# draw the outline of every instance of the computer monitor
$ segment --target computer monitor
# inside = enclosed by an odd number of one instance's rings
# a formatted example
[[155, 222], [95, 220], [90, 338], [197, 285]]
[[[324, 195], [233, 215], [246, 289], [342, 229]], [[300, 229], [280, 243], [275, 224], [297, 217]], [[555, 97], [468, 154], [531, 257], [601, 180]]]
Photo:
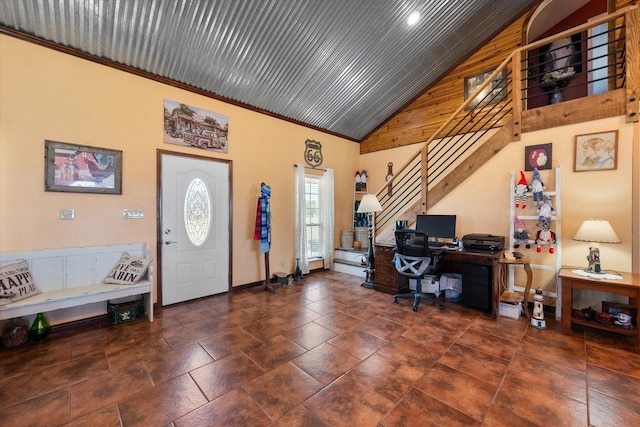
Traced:
[[440, 239], [454, 239], [456, 236], [456, 215], [444, 215], [418, 214], [416, 220], [416, 231], [421, 231], [425, 233], [437, 243]]

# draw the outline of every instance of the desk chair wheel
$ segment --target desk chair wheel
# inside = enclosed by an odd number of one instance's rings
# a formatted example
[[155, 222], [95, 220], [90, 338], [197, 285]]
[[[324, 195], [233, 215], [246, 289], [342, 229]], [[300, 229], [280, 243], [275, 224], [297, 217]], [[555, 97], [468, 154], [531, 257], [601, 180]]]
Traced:
[[398, 302], [398, 298], [395, 296], [393, 296], [393, 302], [397, 304]]

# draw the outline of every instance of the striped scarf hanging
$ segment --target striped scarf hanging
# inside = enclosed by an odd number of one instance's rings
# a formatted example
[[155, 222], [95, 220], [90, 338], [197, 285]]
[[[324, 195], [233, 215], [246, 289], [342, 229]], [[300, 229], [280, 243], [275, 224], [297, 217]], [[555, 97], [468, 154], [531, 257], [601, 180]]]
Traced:
[[254, 236], [254, 240], [260, 240], [260, 251], [263, 253], [269, 252], [271, 240], [271, 216], [269, 199], [271, 194], [271, 190], [270, 186], [263, 184], [261, 187], [261, 194], [258, 200], [256, 210], [256, 216]]

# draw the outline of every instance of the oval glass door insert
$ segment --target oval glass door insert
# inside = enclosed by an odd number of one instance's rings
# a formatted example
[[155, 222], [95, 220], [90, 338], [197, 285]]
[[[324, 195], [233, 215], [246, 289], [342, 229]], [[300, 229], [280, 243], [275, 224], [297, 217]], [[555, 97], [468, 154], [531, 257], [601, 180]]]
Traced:
[[184, 209], [184, 218], [187, 234], [192, 244], [196, 246], [201, 246], [206, 242], [211, 228], [211, 200], [208, 187], [204, 181], [199, 178], [195, 178], [189, 185], [185, 194]]

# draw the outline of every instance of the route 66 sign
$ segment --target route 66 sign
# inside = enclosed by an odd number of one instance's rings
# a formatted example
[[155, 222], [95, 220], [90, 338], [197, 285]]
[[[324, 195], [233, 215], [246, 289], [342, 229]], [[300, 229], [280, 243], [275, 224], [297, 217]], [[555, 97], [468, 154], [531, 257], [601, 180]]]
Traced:
[[313, 168], [317, 168], [321, 165], [323, 161], [323, 157], [321, 151], [322, 146], [320, 142], [313, 140], [307, 139], [305, 142], [305, 148], [304, 157], [307, 164]]

